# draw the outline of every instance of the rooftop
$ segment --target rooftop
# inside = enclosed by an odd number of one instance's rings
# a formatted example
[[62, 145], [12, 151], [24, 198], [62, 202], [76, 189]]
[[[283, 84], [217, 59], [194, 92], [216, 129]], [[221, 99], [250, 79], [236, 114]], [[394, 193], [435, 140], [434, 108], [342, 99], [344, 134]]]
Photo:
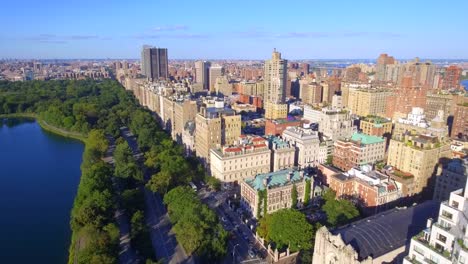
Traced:
[[374, 144], [384, 142], [384, 138], [382, 137], [375, 136], [363, 134], [364, 133], [354, 133], [351, 138], [352, 141], [360, 141], [362, 145], [363, 144], [366, 145], [370, 144]]
[[392, 209], [352, 223], [348, 225], [331, 231], [332, 235], [340, 235], [345, 244], [350, 244], [358, 253], [359, 260], [363, 260], [370, 256], [374, 259], [408, 244], [411, 238], [426, 228], [426, 219], [431, 218], [436, 219], [439, 209], [439, 202], [435, 201], [427, 201], [423, 203], [406, 209]]
[[270, 136], [266, 138], [272, 146], [276, 146], [276, 150], [277, 149], [289, 148], [290, 146], [289, 142], [286, 141], [281, 138], [274, 136]]
[[[298, 182], [302, 180], [303, 171], [300, 171], [288, 169], [278, 171], [269, 173], [261, 174], [257, 175], [253, 178], [243, 180], [250, 186], [257, 191], [261, 190], [265, 190], [265, 187], [269, 188], [273, 188], [288, 185], [295, 182]], [[310, 179], [310, 176], [304, 174], [304, 178]], [[266, 180], [266, 187], [263, 181]], [[291, 176], [291, 180], [287, 179]]]

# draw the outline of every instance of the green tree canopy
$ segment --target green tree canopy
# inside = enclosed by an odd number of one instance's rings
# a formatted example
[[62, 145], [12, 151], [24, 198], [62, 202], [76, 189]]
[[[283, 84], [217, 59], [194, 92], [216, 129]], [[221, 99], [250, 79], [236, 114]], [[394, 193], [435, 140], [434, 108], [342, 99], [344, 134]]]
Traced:
[[340, 226], [346, 224], [350, 222], [359, 216], [359, 212], [357, 209], [350, 201], [342, 199], [335, 199], [335, 192], [329, 188], [324, 195], [325, 204], [321, 209], [326, 212], [327, 218], [327, 222], [331, 227], [335, 227]]
[[269, 243], [273, 242], [276, 246], [276, 248], [283, 249], [289, 246], [291, 251], [294, 252], [301, 250], [310, 250], [312, 247], [312, 239], [314, 232], [313, 227], [307, 221], [304, 214], [292, 209], [282, 209], [266, 216], [260, 219], [258, 231]]

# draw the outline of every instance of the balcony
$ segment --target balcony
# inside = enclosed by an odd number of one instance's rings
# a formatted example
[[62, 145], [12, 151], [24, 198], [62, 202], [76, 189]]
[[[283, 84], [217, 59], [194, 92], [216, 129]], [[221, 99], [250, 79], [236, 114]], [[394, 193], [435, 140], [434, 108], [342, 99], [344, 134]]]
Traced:
[[[445, 258], [449, 260], [451, 259], [451, 253], [443, 248], [439, 249], [431, 245], [424, 237], [419, 234], [414, 239], [422, 244], [426, 247], [437, 253]], [[426, 261], [429, 263], [434, 263], [428, 261], [432, 261], [428, 259], [424, 261]]]
[[420, 262], [414, 258], [409, 258], [411, 257], [407, 256], [406, 255], [405, 260], [411, 263], [418, 264], [424, 264]]

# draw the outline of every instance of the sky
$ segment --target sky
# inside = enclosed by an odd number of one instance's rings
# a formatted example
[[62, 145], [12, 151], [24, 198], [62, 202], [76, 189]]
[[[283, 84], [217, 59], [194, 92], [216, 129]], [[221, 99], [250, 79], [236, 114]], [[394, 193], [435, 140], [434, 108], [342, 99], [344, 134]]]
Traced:
[[60, 0], [24, 0], [20, 1], [3, 1], [1, 7], [0, 58], [40, 59], [95, 58], [139, 58], [142, 44], [168, 48], [169, 59], [268, 59], [274, 47], [287, 59], [376, 59], [380, 53], [387, 53], [401, 59], [409, 59], [415, 57], [439, 59], [468, 59], [468, 0], [437, 1], [429, 0], [318, 1], [314, 0], [276, 1], [256, 0], [218, 1], [204, 0], [150, 0], [146, 1], [94, 0], [66, 1]]

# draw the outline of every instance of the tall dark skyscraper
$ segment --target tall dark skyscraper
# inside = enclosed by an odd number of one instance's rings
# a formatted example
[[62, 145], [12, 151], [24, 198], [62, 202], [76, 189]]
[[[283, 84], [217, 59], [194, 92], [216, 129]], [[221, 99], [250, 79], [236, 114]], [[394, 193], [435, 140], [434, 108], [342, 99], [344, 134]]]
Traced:
[[153, 81], [161, 79], [166, 79], [169, 77], [168, 72], [168, 53], [166, 48], [160, 48], [145, 46], [143, 46], [141, 57], [142, 73], [149, 79]]

